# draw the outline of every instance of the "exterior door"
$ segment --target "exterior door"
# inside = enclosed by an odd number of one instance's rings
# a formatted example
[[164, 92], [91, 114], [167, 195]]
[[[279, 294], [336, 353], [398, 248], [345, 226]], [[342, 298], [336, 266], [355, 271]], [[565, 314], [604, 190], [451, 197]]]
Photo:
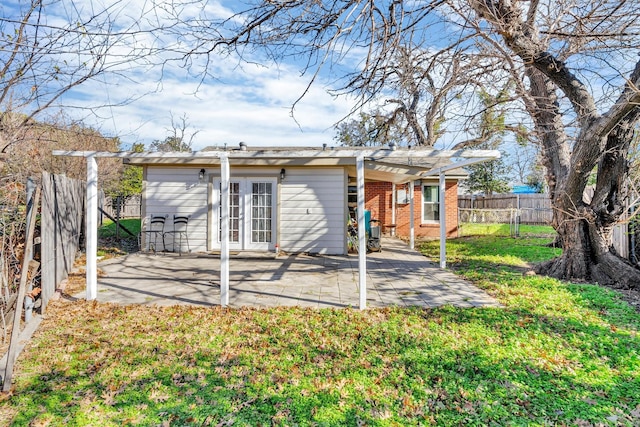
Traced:
[[[230, 249], [237, 250], [272, 250], [275, 246], [275, 225], [276, 179], [270, 178], [242, 178], [230, 180], [229, 189], [229, 235]], [[213, 199], [217, 201], [216, 230], [216, 241], [219, 248], [221, 235], [220, 180], [213, 185], [215, 193]]]

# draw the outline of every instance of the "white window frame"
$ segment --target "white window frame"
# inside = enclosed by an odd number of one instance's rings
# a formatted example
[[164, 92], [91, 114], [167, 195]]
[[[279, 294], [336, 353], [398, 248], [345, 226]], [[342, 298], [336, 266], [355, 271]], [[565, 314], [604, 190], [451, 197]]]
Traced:
[[436, 205], [438, 212], [438, 217], [440, 218], [442, 214], [440, 211], [440, 194], [438, 182], [432, 182], [422, 183], [421, 188], [421, 214], [420, 218], [421, 220], [421, 224], [439, 224], [441, 219], [435, 220], [424, 220], [425, 208], [425, 187], [434, 187], [436, 190], [437, 200], [427, 203]]

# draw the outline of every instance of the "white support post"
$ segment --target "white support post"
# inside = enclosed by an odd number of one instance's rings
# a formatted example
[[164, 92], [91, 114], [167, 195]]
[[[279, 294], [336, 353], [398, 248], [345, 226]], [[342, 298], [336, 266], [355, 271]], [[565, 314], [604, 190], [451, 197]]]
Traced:
[[446, 268], [446, 205], [445, 201], [446, 191], [446, 187], [445, 176], [442, 171], [439, 175], [439, 209], [440, 231], [440, 268]]
[[230, 173], [229, 162], [227, 156], [220, 156], [221, 170], [221, 240], [220, 263], [220, 305], [225, 308], [229, 303], [229, 189]]
[[364, 155], [359, 155], [356, 159], [357, 203], [358, 236], [359, 274], [359, 307], [361, 310], [366, 309], [366, 252], [367, 248], [366, 244], [365, 215], [364, 167]]
[[96, 158], [92, 155], [86, 157], [87, 163], [87, 176], [86, 197], [87, 201], [86, 214], [86, 300], [95, 300], [97, 297], [97, 252], [98, 230], [97, 219], [98, 221], [98, 168]]
[[410, 216], [409, 220], [410, 224], [410, 230], [409, 243], [410, 249], [415, 249], [415, 229], [414, 206], [414, 181], [409, 181], [409, 196]]
[[391, 236], [395, 236], [395, 228], [397, 227], [392, 226], [396, 224], [396, 185], [394, 182], [392, 185], [392, 212], [391, 223], [392, 225], [390, 234]]

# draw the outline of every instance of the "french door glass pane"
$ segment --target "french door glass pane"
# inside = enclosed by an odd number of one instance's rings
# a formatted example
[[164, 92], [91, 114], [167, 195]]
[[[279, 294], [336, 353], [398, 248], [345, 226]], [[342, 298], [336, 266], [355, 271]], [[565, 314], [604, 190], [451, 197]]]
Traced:
[[[237, 182], [229, 182], [229, 240], [233, 243], [238, 243], [240, 238], [240, 184]], [[219, 225], [221, 222], [222, 210], [219, 208]], [[218, 238], [221, 240], [221, 230], [219, 230]], [[221, 203], [221, 196], [219, 201]]]
[[271, 231], [272, 227], [271, 208], [272, 193], [273, 189], [272, 183], [262, 183], [252, 183], [252, 203], [251, 210], [252, 214], [251, 223], [251, 231], [252, 243], [267, 243], [271, 242]]

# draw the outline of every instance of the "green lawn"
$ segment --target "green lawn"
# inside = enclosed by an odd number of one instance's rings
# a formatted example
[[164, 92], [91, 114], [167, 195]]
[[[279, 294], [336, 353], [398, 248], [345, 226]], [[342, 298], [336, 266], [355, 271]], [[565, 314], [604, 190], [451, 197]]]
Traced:
[[[116, 223], [108, 219], [104, 219], [102, 227], [99, 228], [99, 237], [104, 238], [115, 237], [117, 228]], [[141, 222], [140, 218], [130, 218], [126, 219], [121, 219], [120, 224], [136, 236], [137, 236], [141, 229]], [[125, 232], [121, 227], [119, 230], [119, 235], [124, 238], [131, 236]]]
[[[488, 236], [452, 240], [447, 246], [449, 263], [458, 272], [500, 299], [505, 308], [371, 309], [318, 310], [297, 308], [257, 309], [231, 309], [184, 307], [125, 307], [82, 302], [52, 304], [41, 330], [18, 361], [14, 394], [0, 404], [0, 418], [11, 419], [13, 425], [119, 426], [298, 425], [304, 426], [519, 425], [640, 425], [640, 316], [613, 292], [588, 284], [568, 284], [542, 277], [522, 276], [527, 263], [552, 257], [558, 251], [543, 246], [549, 239], [511, 239]], [[438, 242], [424, 244], [423, 252], [437, 256]]]
[[[473, 236], [480, 235], [485, 236], [489, 235], [500, 236], [511, 236], [516, 233], [514, 228], [508, 224], [495, 224], [491, 223], [487, 224], [477, 223], [461, 223], [459, 226], [459, 236]], [[555, 231], [551, 226], [543, 225], [529, 225], [521, 224], [519, 227], [519, 237], [551, 237], [555, 236]]]
[[[140, 218], [130, 218], [120, 220], [120, 225], [133, 234], [129, 234], [120, 227], [117, 227], [116, 223], [106, 218], [98, 231], [99, 241], [98, 255], [105, 257], [117, 256], [129, 252], [138, 250], [138, 236], [141, 230], [141, 222]], [[118, 230], [118, 234], [116, 239], [116, 230]]]

